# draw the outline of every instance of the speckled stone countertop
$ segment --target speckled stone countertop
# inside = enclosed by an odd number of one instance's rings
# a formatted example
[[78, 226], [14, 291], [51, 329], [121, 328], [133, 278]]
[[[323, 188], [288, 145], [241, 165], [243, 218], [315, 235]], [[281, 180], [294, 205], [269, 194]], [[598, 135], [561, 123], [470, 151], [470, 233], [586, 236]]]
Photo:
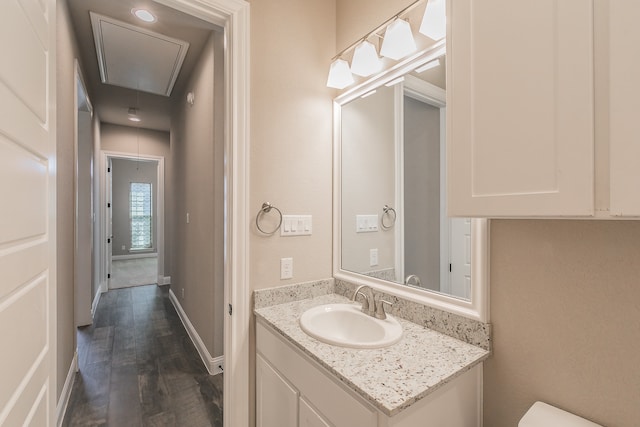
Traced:
[[378, 349], [354, 349], [335, 346], [323, 343], [307, 335], [299, 326], [299, 318], [304, 311], [312, 307], [324, 304], [350, 302], [347, 298], [336, 294], [329, 294], [281, 304], [257, 308], [254, 311], [259, 321], [275, 329], [287, 340], [332, 373], [348, 387], [353, 390], [388, 416], [394, 416], [414, 403], [490, 356], [488, 351], [397, 317], [403, 328], [403, 336], [400, 342], [389, 347]]

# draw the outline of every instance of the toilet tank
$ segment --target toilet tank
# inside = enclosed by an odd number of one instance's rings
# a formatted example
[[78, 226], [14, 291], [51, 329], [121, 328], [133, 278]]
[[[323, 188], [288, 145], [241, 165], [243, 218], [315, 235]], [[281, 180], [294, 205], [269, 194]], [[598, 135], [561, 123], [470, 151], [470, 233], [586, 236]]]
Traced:
[[555, 407], [542, 402], [535, 402], [519, 422], [518, 427], [604, 427], [600, 425]]

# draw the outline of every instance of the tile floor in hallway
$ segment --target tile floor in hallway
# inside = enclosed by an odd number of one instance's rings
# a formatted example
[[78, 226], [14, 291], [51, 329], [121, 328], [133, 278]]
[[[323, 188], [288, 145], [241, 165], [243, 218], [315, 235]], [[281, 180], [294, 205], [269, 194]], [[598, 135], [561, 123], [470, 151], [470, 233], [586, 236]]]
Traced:
[[78, 352], [80, 370], [77, 374], [63, 426], [190, 426], [222, 426], [223, 385], [222, 374], [210, 377], [168, 297], [168, 286], [147, 285], [138, 287], [112, 290], [102, 295], [92, 326], [78, 329]]

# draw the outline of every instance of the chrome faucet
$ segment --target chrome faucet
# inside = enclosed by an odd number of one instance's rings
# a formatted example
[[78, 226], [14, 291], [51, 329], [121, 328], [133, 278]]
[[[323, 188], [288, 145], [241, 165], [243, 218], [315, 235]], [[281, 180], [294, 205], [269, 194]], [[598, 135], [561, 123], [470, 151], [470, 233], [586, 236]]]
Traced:
[[356, 301], [358, 294], [362, 295], [365, 298], [362, 304], [362, 312], [374, 317], [375, 311], [375, 304], [373, 290], [367, 285], [362, 285], [357, 288], [352, 297], [352, 301]]
[[413, 284], [416, 286], [420, 287], [421, 285], [421, 281], [419, 277], [417, 275], [411, 274], [412, 275], [408, 275], [405, 279], [405, 283], [406, 285], [410, 285], [412, 284], [411, 282], [413, 281], [414, 283]]
[[362, 285], [357, 288], [352, 297], [352, 301], [356, 301], [358, 294], [362, 295], [364, 298], [362, 305], [362, 312], [376, 318], [383, 320], [387, 318], [384, 308], [384, 303], [390, 306], [394, 305], [388, 301], [379, 298], [376, 300], [372, 289], [367, 285]]

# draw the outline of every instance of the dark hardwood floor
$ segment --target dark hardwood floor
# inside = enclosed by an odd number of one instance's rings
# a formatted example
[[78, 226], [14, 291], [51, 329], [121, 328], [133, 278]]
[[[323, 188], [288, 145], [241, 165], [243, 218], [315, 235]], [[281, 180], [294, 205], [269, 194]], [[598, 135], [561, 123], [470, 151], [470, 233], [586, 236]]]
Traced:
[[190, 426], [222, 426], [223, 381], [222, 374], [214, 376], [209, 375], [168, 297], [168, 287], [148, 286], [112, 290], [102, 296], [92, 325], [78, 329], [78, 349], [80, 370], [77, 374], [64, 421], [63, 426]]

